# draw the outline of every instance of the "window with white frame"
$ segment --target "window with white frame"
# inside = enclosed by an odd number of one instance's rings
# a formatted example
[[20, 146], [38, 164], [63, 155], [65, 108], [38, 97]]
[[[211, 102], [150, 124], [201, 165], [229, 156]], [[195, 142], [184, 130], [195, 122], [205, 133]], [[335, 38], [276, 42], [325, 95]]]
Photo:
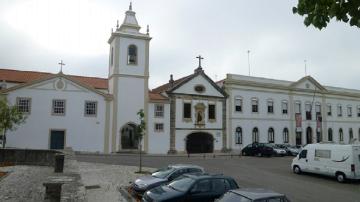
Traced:
[[155, 123], [155, 128], [154, 126], [155, 132], [163, 132], [164, 130], [164, 124], [162, 123]]
[[353, 132], [352, 128], [349, 128], [349, 141], [350, 141], [354, 138], [353, 133]]
[[275, 140], [274, 133], [274, 129], [273, 128], [269, 128], [268, 131], [268, 139], [269, 143], [274, 143], [274, 138]]
[[289, 143], [289, 133], [288, 128], [284, 128], [283, 131], [283, 142], [285, 143]]
[[321, 104], [320, 103], [316, 103], [315, 106], [315, 110], [316, 114], [321, 114]]
[[337, 114], [340, 118], [342, 115], [342, 107], [343, 106], [339, 105], [337, 107]]
[[237, 127], [235, 133], [235, 143], [238, 144], [242, 144], [242, 128], [241, 127]]
[[95, 101], [85, 101], [85, 116], [96, 116], [97, 114], [97, 102]]
[[328, 104], [327, 107], [327, 114], [328, 116], [332, 116], [332, 108], [331, 104]]
[[288, 114], [288, 102], [286, 101], [282, 101], [282, 114]]
[[208, 107], [208, 119], [210, 120], [214, 120], [212, 121], [216, 120], [216, 105], [214, 104], [209, 104]]
[[340, 128], [339, 131], [339, 141], [342, 142], [344, 141], [343, 132], [342, 128]]
[[[360, 106], [357, 106], [357, 116], [360, 117]], [[360, 140], [360, 139], [359, 138], [359, 140]]]
[[128, 61], [127, 63], [132, 65], [136, 65], [137, 63], [137, 46], [133, 45], [130, 45], [128, 48]]
[[274, 113], [274, 103], [272, 99], [268, 99], [270, 100], [267, 100], [268, 113]]
[[242, 112], [242, 98], [240, 97], [236, 97], [235, 100], [235, 112]]
[[252, 112], [258, 112], [258, 99], [256, 98], [252, 98], [251, 102], [252, 108]]
[[305, 113], [306, 117], [306, 120], [311, 120], [312, 119], [311, 108], [312, 108], [311, 103], [309, 103], [309, 102], [305, 104], [305, 108], [306, 114]]
[[328, 131], [328, 141], [333, 141], [333, 133], [332, 128], [329, 128]]
[[259, 141], [259, 133], [258, 128], [255, 127], [254, 129], [253, 127], [252, 138], [253, 143], [258, 143]]
[[61, 99], [56, 99], [52, 101], [52, 114], [55, 115], [65, 115], [65, 110], [66, 104], [65, 100]]
[[22, 113], [26, 114], [30, 114], [31, 110], [31, 98], [18, 97], [16, 101], [17, 110]]
[[296, 103], [295, 101], [295, 113], [300, 114], [301, 114], [301, 104], [298, 100]]
[[351, 106], [347, 106], [347, 113], [348, 117], [352, 117], [352, 107]]
[[155, 104], [154, 112], [154, 116], [158, 118], [160, 118], [164, 117], [164, 105], [162, 104]]
[[191, 110], [192, 112], [191, 107], [191, 103], [184, 103], [183, 106], [183, 118], [186, 119], [191, 119]]

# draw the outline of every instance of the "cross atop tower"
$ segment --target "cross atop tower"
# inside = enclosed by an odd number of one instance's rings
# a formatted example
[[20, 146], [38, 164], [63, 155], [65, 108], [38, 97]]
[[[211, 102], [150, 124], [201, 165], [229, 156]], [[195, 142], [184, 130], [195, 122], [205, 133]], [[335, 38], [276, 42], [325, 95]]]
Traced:
[[201, 68], [201, 60], [205, 58], [201, 57], [201, 55], [200, 55], [196, 57], [199, 61], [199, 66], [197, 67]]
[[60, 70], [61, 74], [62, 72], [62, 67], [66, 65], [63, 63], [63, 60], [61, 60], [60, 63], [57, 64], [59, 64], [61, 69]]

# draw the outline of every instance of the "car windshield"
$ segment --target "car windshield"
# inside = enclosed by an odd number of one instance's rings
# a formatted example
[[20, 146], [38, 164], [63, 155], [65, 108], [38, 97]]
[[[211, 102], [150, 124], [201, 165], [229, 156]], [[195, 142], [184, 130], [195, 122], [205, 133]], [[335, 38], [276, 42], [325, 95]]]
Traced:
[[224, 194], [219, 200], [219, 202], [235, 202], [233, 201], [242, 202], [251, 202], [251, 200], [245, 197], [231, 192], [228, 192]]
[[184, 177], [180, 178], [168, 184], [169, 187], [173, 189], [181, 192], [185, 192], [189, 190], [192, 185], [195, 181], [195, 180], [189, 177]]
[[160, 178], [164, 178], [166, 177], [176, 169], [172, 167], [164, 167], [166, 168], [162, 168], [158, 170], [153, 173], [152, 174], [153, 177]]

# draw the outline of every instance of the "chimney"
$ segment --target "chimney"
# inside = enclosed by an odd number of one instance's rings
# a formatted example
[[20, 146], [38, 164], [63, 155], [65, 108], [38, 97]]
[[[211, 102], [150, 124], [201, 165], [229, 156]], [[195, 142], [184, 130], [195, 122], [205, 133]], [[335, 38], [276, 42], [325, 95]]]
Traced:
[[174, 85], [173, 75], [171, 73], [170, 75], [170, 80], [169, 81], [170, 87], [171, 89]]

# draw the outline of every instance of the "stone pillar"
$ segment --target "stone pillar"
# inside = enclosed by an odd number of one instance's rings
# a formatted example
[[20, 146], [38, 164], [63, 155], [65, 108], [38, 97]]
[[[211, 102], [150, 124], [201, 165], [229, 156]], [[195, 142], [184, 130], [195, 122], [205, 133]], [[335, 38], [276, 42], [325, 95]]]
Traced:
[[223, 146], [222, 151], [225, 152], [227, 151], [227, 140], [226, 125], [227, 125], [226, 118], [226, 110], [227, 112], [226, 105], [226, 99], [222, 99], [222, 128], [222, 133], [223, 137], [222, 135]]
[[168, 152], [168, 154], [175, 154], [177, 153], [175, 143], [175, 130], [176, 112], [176, 99], [174, 95], [171, 95], [169, 96], [170, 100], [170, 148]]

